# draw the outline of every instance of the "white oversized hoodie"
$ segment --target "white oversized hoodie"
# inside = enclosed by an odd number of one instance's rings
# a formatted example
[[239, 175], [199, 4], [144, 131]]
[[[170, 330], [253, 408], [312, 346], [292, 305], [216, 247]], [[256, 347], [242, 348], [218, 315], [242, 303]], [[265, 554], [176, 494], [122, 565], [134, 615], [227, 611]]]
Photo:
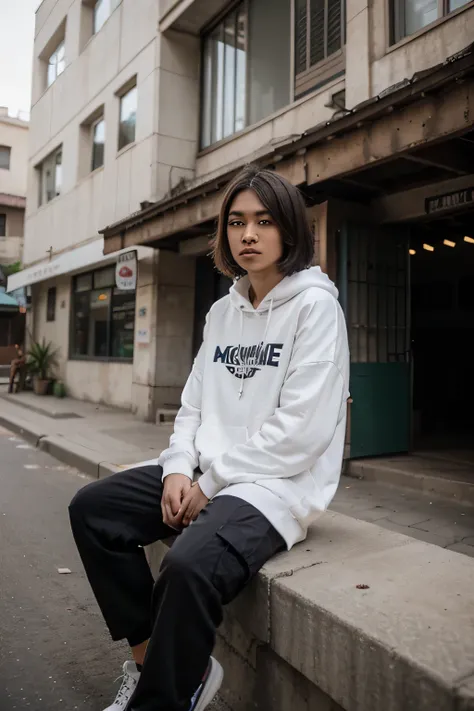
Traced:
[[345, 322], [334, 285], [317, 266], [283, 279], [255, 309], [249, 300], [249, 279], [245, 276], [232, 286], [228, 295], [214, 304], [207, 317], [203, 343], [182, 396], [182, 406], [178, 414], [169, 447], [158, 459], [166, 475], [181, 472], [192, 478], [197, 467], [203, 472], [198, 484], [209, 499], [225, 494], [235, 496], [253, 505], [268, 519], [284, 538], [289, 548], [306, 536], [308, 526], [330, 503], [338, 486], [343, 454], [349, 378], [349, 355]]

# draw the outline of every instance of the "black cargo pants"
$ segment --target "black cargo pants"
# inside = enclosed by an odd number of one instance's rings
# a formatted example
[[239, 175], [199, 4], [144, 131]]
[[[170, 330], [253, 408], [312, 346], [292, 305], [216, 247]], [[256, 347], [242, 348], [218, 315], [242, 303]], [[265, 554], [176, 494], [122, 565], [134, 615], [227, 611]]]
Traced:
[[163, 523], [161, 504], [163, 488], [161, 466], [143, 466], [91, 483], [77, 493], [69, 507], [72, 531], [93, 591], [114, 640], [127, 639], [131, 647], [150, 639], [140, 680], [129, 705], [130, 711], [188, 711], [191, 699], [204, 675], [215, 641], [216, 629], [222, 621], [222, 606], [232, 601], [267, 560], [285, 547], [282, 537], [259, 511], [249, 504], [233, 496], [218, 497], [203, 510], [196, 521], [179, 535], [163, 562], [155, 584], [142, 547], [177, 534]]

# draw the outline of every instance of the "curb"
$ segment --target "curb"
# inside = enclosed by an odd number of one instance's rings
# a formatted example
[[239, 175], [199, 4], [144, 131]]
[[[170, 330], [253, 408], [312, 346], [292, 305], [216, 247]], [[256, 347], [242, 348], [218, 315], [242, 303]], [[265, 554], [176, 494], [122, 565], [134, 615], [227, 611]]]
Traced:
[[99, 468], [101, 460], [100, 455], [80, 445], [73, 443], [58, 435], [50, 435], [42, 438], [39, 442], [39, 449], [46, 452], [60, 461], [81, 471], [95, 478], [99, 478]]
[[0, 415], [0, 425], [13, 432], [13, 433], [21, 435], [24, 439], [38, 447], [42, 439], [47, 436], [44, 432], [33, 425], [13, 416]]

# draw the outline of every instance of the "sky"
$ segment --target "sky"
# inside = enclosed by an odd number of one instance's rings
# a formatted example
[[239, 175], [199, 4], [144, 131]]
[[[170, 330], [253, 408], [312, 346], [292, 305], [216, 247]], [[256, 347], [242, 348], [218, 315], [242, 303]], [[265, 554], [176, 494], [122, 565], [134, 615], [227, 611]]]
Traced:
[[17, 115], [19, 111], [29, 111], [30, 106], [31, 84], [32, 60], [34, 33], [35, 11], [40, 4], [40, 0], [0, 0], [0, 106], [7, 106], [13, 115]]

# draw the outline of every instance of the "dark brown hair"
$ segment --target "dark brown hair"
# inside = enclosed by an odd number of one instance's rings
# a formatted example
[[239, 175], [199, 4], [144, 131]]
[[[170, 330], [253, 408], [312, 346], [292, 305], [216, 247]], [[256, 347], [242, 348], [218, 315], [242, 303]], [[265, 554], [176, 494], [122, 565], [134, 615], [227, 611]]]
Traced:
[[281, 234], [283, 245], [283, 254], [279, 264], [280, 271], [287, 277], [312, 265], [314, 254], [314, 237], [307, 217], [304, 199], [299, 190], [278, 173], [265, 169], [260, 169], [254, 165], [248, 165], [232, 181], [226, 191], [219, 215], [217, 232], [213, 247], [213, 256], [216, 267], [223, 274], [231, 278], [242, 276], [247, 273], [235, 262], [230, 249], [227, 232], [229, 213], [234, 200], [239, 193], [249, 189], [253, 190], [276, 224]]

